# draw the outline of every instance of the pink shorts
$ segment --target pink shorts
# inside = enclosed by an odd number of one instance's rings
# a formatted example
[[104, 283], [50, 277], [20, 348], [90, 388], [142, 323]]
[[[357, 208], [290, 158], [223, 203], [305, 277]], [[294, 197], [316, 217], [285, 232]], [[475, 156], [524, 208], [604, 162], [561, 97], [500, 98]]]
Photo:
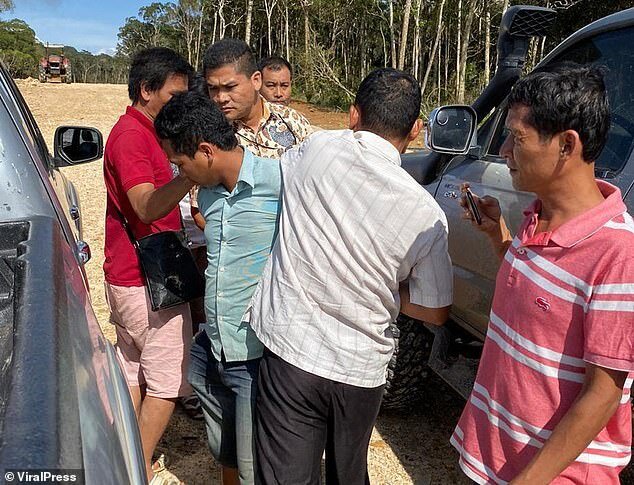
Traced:
[[127, 287], [117, 286], [105, 283], [106, 298], [110, 311], [110, 322], [116, 326], [117, 341], [115, 346], [118, 357], [129, 387], [146, 385], [146, 395], [162, 398], [173, 398], [189, 395], [191, 390], [186, 378], [192, 337], [192, 324], [189, 305], [185, 304], [156, 312], [151, 310], [149, 298], [145, 287]]

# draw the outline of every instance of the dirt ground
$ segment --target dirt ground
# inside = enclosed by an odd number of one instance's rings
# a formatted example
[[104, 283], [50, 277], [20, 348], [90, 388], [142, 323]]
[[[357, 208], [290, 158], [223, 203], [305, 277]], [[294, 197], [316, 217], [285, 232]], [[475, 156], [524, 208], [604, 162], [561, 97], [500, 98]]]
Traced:
[[[371, 482], [378, 484], [454, 484], [467, 483], [457, 467], [457, 456], [447, 441], [464, 403], [440, 382], [431, 382], [428, 398], [408, 414], [384, 413], [380, 415], [371, 439], [369, 466]], [[106, 140], [111, 128], [128, 104], [126, 85], [39, 84], [36, 80], [18, 80], [18, 85], [31, 109], [51, 150], [54, 131], [58, 125], [83, 125], [99, 128]], [[102, 270], [105, 208], [105, 192], [100, 161], [85, 165], [63, 169], [64, 174], [75, 184], [82, 202], [82, 215], [85, 238], [92, 248], [92, 259], [86, 267], [92, 290], [93, 307], [106, 336], [113, 341], [114, 331], [108, 321], [108, 313], [103, 294], [103, 274]], [[159, 451], [166, 454], [169, 468], [188, 484], [219, 484], [218, 467], [207, 450], [204, 427], [201, 422], [191, 420], [178, 408], [159, 447]], [[323, 128], [342, 128], [347, 126], [347, 113], [322, 110], [304, 103], [298, 103], [294, 106], [305, 114], [312, 123]]]

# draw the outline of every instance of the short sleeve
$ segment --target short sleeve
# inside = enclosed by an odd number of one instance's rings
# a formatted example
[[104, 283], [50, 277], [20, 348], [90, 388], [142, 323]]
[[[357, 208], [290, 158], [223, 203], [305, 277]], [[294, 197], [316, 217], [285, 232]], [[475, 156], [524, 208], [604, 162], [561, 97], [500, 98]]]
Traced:
[[584, 322], [584, 360], [595, 365], [615, 370], [634, 371], [634, 257], [626, 260], [612, 263], [609, 269], [605, 272], [600, 281], [594, 284], [591, 298], [588, 304]]
[[150, 183], [155, 184], [155, 178], [153, 165], [151, 159], [151, 150], [148, 146], [147, 139], [139, 132], [132, 130], [121, 133], [110, 148], [108, 158], [110, 164], [115, 176], [123, 189], [125, 193], [133, 187], [142, 183]]
[[448, 233], [446, 225], [439, 222], [433, 228], [437, 233], [430, 244], [424, 244], [409, 277], [410, 303], [431, 308], [438, 308], [447, 306], [452, 303], [453, 291], [453, 276], [452, 265], [448, 250]]

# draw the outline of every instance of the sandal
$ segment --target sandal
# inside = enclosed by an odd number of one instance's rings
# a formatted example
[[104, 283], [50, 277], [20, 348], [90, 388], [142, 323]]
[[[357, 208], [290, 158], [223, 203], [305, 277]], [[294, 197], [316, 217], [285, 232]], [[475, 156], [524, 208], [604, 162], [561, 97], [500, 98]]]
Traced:
[[[165, 463], [165, 457], [162, 453], [153, 466], [154, 477], [150, 480], [149, 485], [184, 485], [184, 482], [180, 481], [174, 474], [167, 470]], [[154, 465], [158, 465], [156, 469]]]
[[197, 420], [202, 420], [204, 417], [201, 405], [199, 400], [196, 394], [191, 394], [193, 395], [185, 396], [180, 398], [180, 402], [187, 415], [191, 418]]

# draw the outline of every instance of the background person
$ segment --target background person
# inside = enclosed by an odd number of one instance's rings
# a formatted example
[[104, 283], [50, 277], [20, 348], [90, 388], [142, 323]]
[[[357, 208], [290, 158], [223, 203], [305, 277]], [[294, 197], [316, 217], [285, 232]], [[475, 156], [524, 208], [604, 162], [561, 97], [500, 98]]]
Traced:
[[283, 204], [278, 239], [252, 302], [252, 328], [266, 348], [260, 367], [257, 410], [256, 443], [259, 482], [269, 484], [319, 483], [321, 456], [326, 449], [326, 482], [351, 485], [367, 483], [367, 456], [369, 440], [382, 398], [387, 365], [395, 346], [389, 327], [401, 311], [418, 319], [437, 324], [445, 322], [452, 297], [452, 267], [447, 251], [447, 226], [444, 214], [431, 195], [400, 167], [400, 155], [423, 127], [419, 115], [421, 97], [419, 85], [411, 75], [392, 69], [379, 69], [369, 74], [360, 86], [350, 112], [350, 130], [318, 132], [281, 158]]
[[258, 69], [261, 73], [262, 77], [262, 85], [259, 91], [262, 96], [268, 101], [272, 103], [276, 103], [287, 106], [290, 105], [292, 93], [292, 68], [286, 59], [278, 56], [272, 56], [260, 60], [258, 64]]
[[130, 68], [128, 90], [132, 103], [114, 126], [107, 141], [104, 156], [104, 175], [107, 194], [104, 265], [106, 296], [110, 310], [110, 319], [116, 328], [117, 342], [115, 347], [128, 383], [137, 416], [148, 477], [152, 483], [162, 483], [175, 477], [161, 467], [161, 473], [155, 475], [151, 463], [153, 452], [168, 423], [177, 397], [188, 395], [189, 389], [184, 373], [187, 364], [192, 335], [192, 326], [189, 305], [185, 304], [156, 312], [152, 311], [137, 253], [124, 226], [124, 217], [135, 239], [160, 231], [182, 229], [178, 203], [194, 184], [182, 175], [174, 178], [170, 164], [157, 139], [153, 121], [162, 107], [174, 94], [186, 91], [193, 68], [179, 55], [167, 48], [151, 48], [136, 53]]
[[506, 160], [515, 190], [534, 192], [538, 199], [524, 212], [525, 218], [514, 238], [506, 227], [497, 199], [488, 196], [477, 200], [483, 223], [473, 225], [486, 234], [503, 263], [498, 272], [489, 325], [475, 385], [451, 440], [460, 455], [460, 466], [469, 477], [479, 483], [544, 484], [619, 484], [619, 473], [630, 460], [632, 427], [629, 376], [634, 369], [634, 222], [627, 212], [619, 189], [595, 178], [594, 164], [605, 144], [610, 124], [607, 95], [601, 71], [593, 67], [564, 66], [549, 72], [535, 72], [517, 82], [508, 98], [507, 137], [499, 152]]
[[187, 93], [173, 98], [161, 112], [156, 121], [157, 131], [170, 158], [186, 176], [200, 185], [198, 196], [200, 213], [206, 219], [207, 257], [205, 308], [208, 320], [192, 346], [189, 379], [202, 404], [210, 448], [215, 458], [222, 466], [222, 480], [224, 484], [254, 484], [253, 425], [259, 363], [263, 348], [249, 324], [247, 306], [263, 270], [277, 231], [280, 185], [281, 181], [278, 161], [258, 157], [238, 145], [233, 129], [220, 110], [209, 98]]

